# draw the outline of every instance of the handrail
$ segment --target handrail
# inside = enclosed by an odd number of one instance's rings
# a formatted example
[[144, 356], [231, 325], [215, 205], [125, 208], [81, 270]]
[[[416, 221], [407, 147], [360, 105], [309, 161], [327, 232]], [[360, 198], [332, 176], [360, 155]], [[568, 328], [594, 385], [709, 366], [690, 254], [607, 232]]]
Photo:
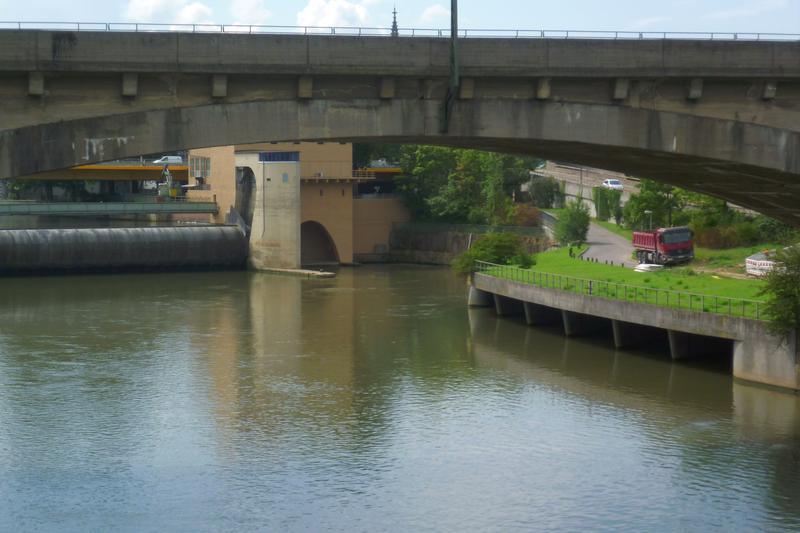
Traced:
[[620, 300], [672, 308], [760, 320], [764, 320], [762, 309], [764, 302], [740, 298], [735, 298], [679, 291], [582, 278], [531, 270], [508, 265], [502, 265], [481, 261], [475, 261], [475, 272], [512, 281], [529, 284], [540, 287], [579, 293], [584, 295], [615, 300]]
[[[9, 30], [100, 31], [105, 32], [164, 32], [303, 35], [362, 36], [392, 36], [391, 28], [342, 26], [331, 27], [315, 26], [214, 24], [149, 23], [132, 22], [0, 21], [0, 31]], [[643, 40], [661, 40], [665, 39], [684, 40], [749, 41], [800, 41], [800, 34], [767, 32], [676, 32], [632, 31], [516, 29], [476, 29], [459, 29], [458, 35], [465, 38], [564, 39]], [[419, 37], [450, 38], [450, 30], [439, 28], [398, 28], [398, 37]]]

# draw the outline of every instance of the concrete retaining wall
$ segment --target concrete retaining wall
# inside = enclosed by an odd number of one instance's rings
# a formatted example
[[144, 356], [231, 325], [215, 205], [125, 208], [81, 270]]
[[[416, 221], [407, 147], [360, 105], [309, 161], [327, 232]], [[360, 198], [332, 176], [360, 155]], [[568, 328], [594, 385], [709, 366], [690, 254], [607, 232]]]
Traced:
[[[704, 337], [733, 340], [733, 375], [738, 378], [759, 383], [800, 391], [800, 359], [796, 332], [785, 338], [777, 337], [768, 331], [766, 322], [750, 319], [661, 307], [652, 305], [614, 300], [539, 287], [475, 273], [470, 291], [480, 291], [505, 298], [562, 311], [565, 334], [580, 334], [580, 316], [610, 319], [615, 335], [615, 344], [619, 347], [642, 343], [642, 335], [638, 328], [653, 327], [669, 332], [671, 354], [674, 359], [686, 358], [703, 349]], [[470, 302], [486, 301], [477, 295], [471, 295]], [[527, 314], [533, 317], [532, 309]]]

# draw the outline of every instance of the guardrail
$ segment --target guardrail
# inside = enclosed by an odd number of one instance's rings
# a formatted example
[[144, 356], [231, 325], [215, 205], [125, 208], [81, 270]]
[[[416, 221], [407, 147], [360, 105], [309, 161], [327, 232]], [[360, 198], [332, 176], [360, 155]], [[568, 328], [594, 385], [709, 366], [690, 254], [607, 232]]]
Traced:
[[[96, 31], [111, 32], [162, 32], [307, 35], [372, 36], [392, 36], [391, 29], [379, 27], [340, 27], [216, 24], [192, 24], [101, 22], [0, 21], [0, 30]], [[754, 41], [800, 41], [800, 34], [752, 32], [681, 32], [573, 30], [517, 29], [459, 29], [458, 36], [464, 38], [567, 39], [646, 40], [674, 39], [679, 40], [731, 40]], [[450, 29], [440, 28], [398, 28], [398, 37], [421, 37], [450, 38]]]
[[561, 275], [480, 261], [475, 261], [475, 272], [503, 279], [533, 285], [539, 287], [567, 291], [594, 297], [653, 305], [693, 311], [720, 314], [730, 316], [764, 320], [763, 302], [753, 300], [701, 294], [654, 288]]
[[218, 204], [211, 202], [178, 200], [170, 198], [170, 201], [158, 202], [153, 201], [117, 202], [0, 202], [0, 216], [36, 215], [40, 216], [53, 215], [96, 215], [119, 214], [191, 213], [218, 213]]

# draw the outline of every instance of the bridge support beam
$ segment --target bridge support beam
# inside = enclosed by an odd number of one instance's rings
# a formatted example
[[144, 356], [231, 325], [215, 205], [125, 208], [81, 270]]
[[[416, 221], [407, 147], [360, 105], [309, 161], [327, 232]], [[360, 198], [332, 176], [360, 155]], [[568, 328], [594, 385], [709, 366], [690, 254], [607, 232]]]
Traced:
[[480, 290], [471, 285], [470, 284], [468, 296], [468, 307], [489, 307], [494, 305], [493, 294]]
[[606, 326], [607, 321], [594, 316], [563, 310], [561, 311], [564, 330], [565, 335], [569, 337], [586, 336], [599, 332]]
[[527, 325], [555, 325], [561, 323], [561, 318], [559, 310], [528, 302], [523, 302], [526, 321]]
[[499, 316], [513, 316], [523, 314], [523, 306], [521, 301], [495, 294], [493, 294], [496, 314]]
[[618, 320], [612, 320], [612, 327], [615, 347], [618, 349], [630, 348], [644, 345], [648, 339], [652, 339], [652, 328]]
[[296, 152], [267, 153], [274, 158], [270, 161], [262, 161], [255, 173], [256, 183], [254, 209], [249, 246], [249, 265], [255, 269], [299, 269], [301, 265], [301, 216], [299, 163]]

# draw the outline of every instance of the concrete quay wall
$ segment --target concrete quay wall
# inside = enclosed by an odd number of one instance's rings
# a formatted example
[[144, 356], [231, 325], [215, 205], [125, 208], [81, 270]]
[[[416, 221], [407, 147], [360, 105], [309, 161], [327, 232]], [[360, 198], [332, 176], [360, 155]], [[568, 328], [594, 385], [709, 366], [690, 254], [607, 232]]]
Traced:
[[666, 331], [673, 360], [695, 356], [711, 345], [718, 345], [726, 340], [732, 345], [733, 374], [736, 378], [800, 392], [800, 359], [796, 332], [784, 339], [776, 336], [768, 331], [766, 322], [756, 320], [601, 298], [540, 287], [475, 273], [470, 291], [470, 305], [494, 305], [498, 315], [525, 314], [528, 324], [546, 323], [555, 319], [563, 324], [565, 334], [569, 336], [587, 334], [607, 326], [611, 322], [616, 348], [632, 347], [654, 341], [654, 336], [647, 333], [654, 328]]

